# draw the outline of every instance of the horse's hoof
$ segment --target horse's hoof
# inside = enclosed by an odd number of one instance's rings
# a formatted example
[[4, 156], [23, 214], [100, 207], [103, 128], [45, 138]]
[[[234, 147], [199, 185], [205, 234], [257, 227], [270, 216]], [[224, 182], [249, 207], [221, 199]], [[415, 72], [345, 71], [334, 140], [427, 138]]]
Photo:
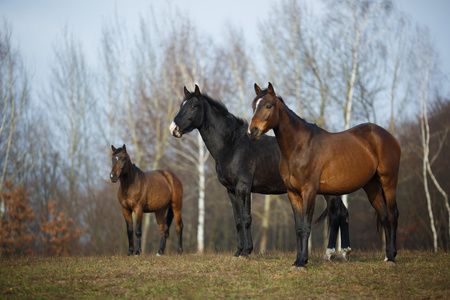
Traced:
[[339, 257], [338, 258], [346, 262], [349, 260], [349, 256], [352, 251], [353, 250], [349, 247], [347, 248], [341, 249], [339, 255]]
[[307, 271], [306, 267], [302, 266], [300, 266], [292, 265], [289, 270], [292, 272], [305, 272]]
[[325, 253], [323, 257], [324, 262], [325, 261], [332, 262], [332, 260], [336, 258], [336, 252], [334, 248], [327, 248]]
[[156, 256], [162, 256], [162, 254], [158, 253], [157, 252]]

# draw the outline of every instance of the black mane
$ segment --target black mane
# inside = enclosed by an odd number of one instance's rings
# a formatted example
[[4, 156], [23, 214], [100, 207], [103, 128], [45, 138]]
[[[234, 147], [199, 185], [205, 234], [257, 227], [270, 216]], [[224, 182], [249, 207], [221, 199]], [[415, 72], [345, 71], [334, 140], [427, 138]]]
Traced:
[[213, 99], [213, 98], [206, 94], [201, 94], [213, 108], [220, 112], [225, 116], [231, 117], [234, 120], [241, 126], [248, 126], [248, 122], [245, 120], [241, 118], [237, 117], [228, 111], [227, 107], [221, 101]]

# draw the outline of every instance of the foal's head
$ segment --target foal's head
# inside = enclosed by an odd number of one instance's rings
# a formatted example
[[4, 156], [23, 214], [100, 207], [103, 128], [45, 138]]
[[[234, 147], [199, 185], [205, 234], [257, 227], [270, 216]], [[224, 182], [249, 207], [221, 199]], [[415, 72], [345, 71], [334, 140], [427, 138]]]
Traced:
[[203, 105], [206, 100], [203, 97], [200, 92], [199, 88], [196, 84], [194, 93], [189, 92], [185, 86], [184, 89], [184, 95], [183, 101], [180, 106], [180, 109], [170, 126], [170, 131], [173, 136], [179, 138], [185, 133], [189, 132], [196, 128], [200, 127], [203, 122]]
[[253, 112], [254, 112], [252, 119], [249, 125], [247, 134], [250, 138], [254, 140], [258, 140], [262, 134], [266, 133], [271, 129], [277, 126], [279, 120], [278, 109], [280, 103], [279, 99], [276, 95], [271, 83], [269, 82], [268, 88], [266, 90], [262, 90], [255, 82], [254, 88], [257, 96], [254, 99], [252, 103]]
[[131, 164], [131, 160], [126, 150], [126, 146], [124, 145], [118, 149], [111, 145], [111, 148], [113, 152], [112, 155], [112, 169], [110, 174], [110, 178], [113, 183], [117, 182], [119, 178], [127, 173]]

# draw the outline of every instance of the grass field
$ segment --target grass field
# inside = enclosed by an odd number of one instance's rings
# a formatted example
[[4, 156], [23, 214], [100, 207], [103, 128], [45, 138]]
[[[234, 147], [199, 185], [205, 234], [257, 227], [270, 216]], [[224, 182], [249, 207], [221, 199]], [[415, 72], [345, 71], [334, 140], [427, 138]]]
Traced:
[[233, 259], [230, 253], [197, 255], [191, 254], [158, 256], [152, 255], [142, 255], [138, 257], [128, 257], [124, 255], [76, 257], [22, 257], [0, 258], [0, 298], [107, 298], [198, 299], [232, 299], [236, 298], [277, 299], [293, 298], [306, 299], [425, 299], [450, 299], [450, 254], [443, 252], [436, 254], [424, 251], [399, 251], [396, 267], [387, 267], [382, 262], [384, 255], [380, 252], [362, 252], [354, 251], [349, 262], [323, 262], [319, 252], [310, 254], [310, 261], [306, 272], [292, 272], [288, 269], [295, 259], [295, 253], [281, 253], [277, 252], [260, 255], [252, 254], [251, 259]]

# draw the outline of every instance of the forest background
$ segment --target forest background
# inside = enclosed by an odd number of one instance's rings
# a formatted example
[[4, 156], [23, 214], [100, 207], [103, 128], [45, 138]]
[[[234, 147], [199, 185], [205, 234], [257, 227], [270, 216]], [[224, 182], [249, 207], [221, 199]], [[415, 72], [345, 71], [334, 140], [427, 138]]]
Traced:
[[[196, 130], [179, 140], [170, 136], [168, 128], [183, 98], [183, 85], [192, 90], [197, 83], [202, 92], [224, 103], [232, 114], [250, 120], [255, 81], [263, 88], [269, 80], [292, 109], [305, 119], [333, 132], [343, 130], [363, 122], [374, 122], [391, 131], [398, 139], [403, 149], [398, 189], [399, 220], [398, 249], [419, 249], [448, 250], [450, 246], [450, 208], [448, 202], [450, 145], [448, 134], [450, 126], [449, 76], [442, 70], [438, 52], [428, 30], [420, 26], [400, 10], [396, 1], [349, 1], [321, 1], [320, 13], [302, 1], [276, 1], [263, 16], [255, 10], [258, 33], [254, 40], [246, 40], [244, 28], [230, 24], [222, 37], [206, 35], [184, 12], [176, 9], [161, 10], [151, 7], [139, 17], [139, 26], [131, 31], [117, 13], [115, 20], [102, 24], [100, 39], [89, 45], [97, 50], [96, 61], [87, 60], [85, 46], [67, 25], [54, 40], [50, 73], [30, 72], [14, 39], [14, 29], [6, 16], [0, 29], [0, 219], [0, 254], [22, 254], [63, 255], [125, 253], [127, 248], [125, 224], [116, 195], [118, 186], [109, 181], [111, 143], [117, 147], [126, 144], [133, 162], [143, 170], [166, 168], [173, 170], [184, 184], [184, 249], [188, 252], [215, 251], [233, 251], [237, 242], [232, 210], [226, 191], [217, 180], [214, 164]], [[255, 251], [294, 250], [296, 245], [292, 212], [286, 196], [265, 196], [254, 194], [252, 204]], [[364, 193], [358, 190], [346, 199], [350, 214], [350, 233], [352, 249], [381, 249], [383, 241], [376, 231], [374, 212]], [[144, 252], [156, 252], [160, 240], [154, 216], [147, 215], [144, 228]], [[311, 248], [323, 249], [328, 232], [323, 224], [313, 228]], [[173, 228], [167, 251], [175, 252], [175, 236]], [[318, 198], [315, 217], [324, 210], [324, 201]], [[45, 81], [31, 79], [43, 76]]]

